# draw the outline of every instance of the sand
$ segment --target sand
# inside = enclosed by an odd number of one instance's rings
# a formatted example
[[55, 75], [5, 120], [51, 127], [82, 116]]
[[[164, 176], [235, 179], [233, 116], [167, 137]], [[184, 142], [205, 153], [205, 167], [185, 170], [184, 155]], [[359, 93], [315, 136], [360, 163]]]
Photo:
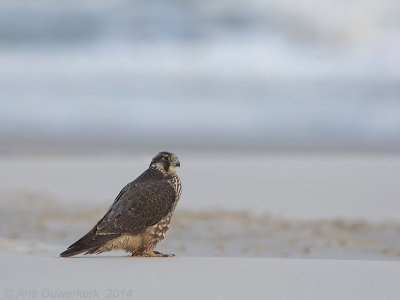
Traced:
[[58, 254], [88, 230], [104, 213], [122, 186], [137, 176], [147, 165], [148, 157], [144, 155], [60, 156], [10, 156], [0, 158], [0, 221], [0, 257], [2, 278], [0, 292], [6, 298], [70, 298], [75, 299], [90, 298], [177, 299], [223, 298], [328, 299], [397, 299], [400, 292], [398, 282], [400, 278], [400, 237], [399, 200], [400, 157], [379, 155], [247, 155], [191, 154], [181, 157], [182, 167], [179, 171], [184, 185], [183, 194], [165, 241], [159, 245], [158, 250], [177, 254], [176, 258], [160, 259], [129, 258], [121, 251], [94, 257], [58, 258]]
[[69, 298], [80, 299], [84, 298], [145, 299], [320, 299], [397, 299], [400, 292], [399, 278], [400, 270], [400, 262], [354, 261], [319, 260], [275, 259], [236, 258], [168, 258], [164, 259], [115, 257], [109, 258], [64, 258], [33, 256], [1, 255], [0, 260], [3, 276], [0, 287], [6, 299], [23, 299]]

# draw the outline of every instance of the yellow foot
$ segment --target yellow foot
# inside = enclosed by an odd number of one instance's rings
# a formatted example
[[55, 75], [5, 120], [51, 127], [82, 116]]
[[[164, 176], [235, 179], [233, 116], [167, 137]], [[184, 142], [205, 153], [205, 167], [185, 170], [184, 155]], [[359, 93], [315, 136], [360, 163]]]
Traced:
[[153, 251], [146, 253], [147, 252], [139, 253], [135, 253], [131, 255], [134, 257], [173, 257], [176, 255], [172, 254], [164, 254], [157, 251]]

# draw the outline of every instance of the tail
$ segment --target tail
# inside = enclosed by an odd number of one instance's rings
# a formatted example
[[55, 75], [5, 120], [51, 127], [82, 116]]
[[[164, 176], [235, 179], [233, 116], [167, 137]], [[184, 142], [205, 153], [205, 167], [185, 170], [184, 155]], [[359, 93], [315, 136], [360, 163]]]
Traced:
[[68, 249], [60, 254], [60, 257], [69, 257], [85, 252], [90, 251], [90, 249], [83, 249], [83, 250], [76, 248], [68, 248]]
[[61, 257], [70, 257], [82, 253], [89, 254], [93, 253], [107, 242], [119, 236], [121, 234], [114, 234], [100, 235], [96, 234], [96, 226], [91, 230], [84, 236], [72, 245], [68, 247], [68, 249], [60, 254]]

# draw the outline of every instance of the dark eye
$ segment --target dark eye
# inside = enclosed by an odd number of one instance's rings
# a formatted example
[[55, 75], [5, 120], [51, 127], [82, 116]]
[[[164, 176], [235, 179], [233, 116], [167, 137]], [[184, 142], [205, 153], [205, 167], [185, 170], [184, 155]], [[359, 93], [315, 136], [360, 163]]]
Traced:
[[170, 160], [169, 159], [169, 158], [165, 156], [162, 158], [166, 161]]

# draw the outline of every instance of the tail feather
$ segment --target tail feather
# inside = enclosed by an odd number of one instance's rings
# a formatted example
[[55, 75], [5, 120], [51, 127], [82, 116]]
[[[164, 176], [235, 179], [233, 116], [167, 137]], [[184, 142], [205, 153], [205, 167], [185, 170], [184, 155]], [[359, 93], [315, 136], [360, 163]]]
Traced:
[[80, 254], [84, 252], [90, 251], [91, 249], [84, 248], [86, 249], [70, 248], [72, 249], [68, 249], [60, 254], [60, 257], [70, 257], [75, 255]]
[[100, 235], [96, 234], [96, 227], [95, 227], [84, 236], [76, 242], [69, 246], [68, 249], [60, 254], [61, 257], [68, 257], [76, 255], [82, 253], [95, 253], [97, 249], [98, 249], [107, 242], [119, 236], [121, 234], [112, 234]]

